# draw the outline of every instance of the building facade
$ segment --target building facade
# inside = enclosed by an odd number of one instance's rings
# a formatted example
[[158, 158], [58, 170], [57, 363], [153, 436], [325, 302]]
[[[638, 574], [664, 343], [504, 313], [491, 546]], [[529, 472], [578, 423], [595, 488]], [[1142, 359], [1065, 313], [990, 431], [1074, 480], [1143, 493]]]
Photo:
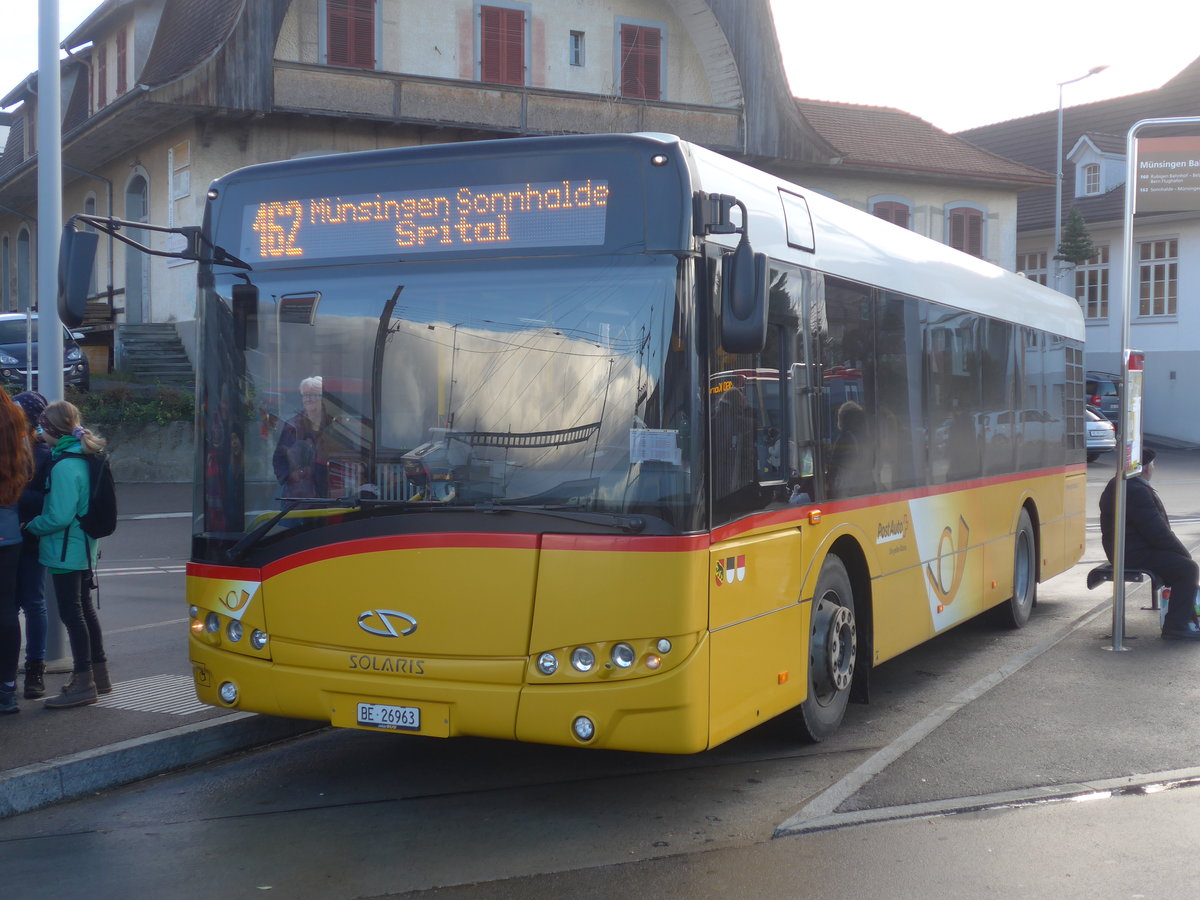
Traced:
[[[279, 0], [106, 0], [61, 43], [69, 56], [61, 63], [64, 217], [84, 212], [167, 226], [200, 224], [209, 182], [242, 165], [308, 155], [519, 135], [644, 131], [676, 134], [898, 221], [902, 207], [910, 211], [904, 225], [996, 263], [1011, 265], [1017, 193], [1045, 183], [1045, 173], [991, 156], [896, 110], [874, 111], [864, 121], [854, 108], [795, 102], [785, 76], [767, 0]], [[174, 322], [186, 342], [194, 319], [195, 264], [148, 256], [105, 236], [101, 241], [87, 321], [90, 342], [108, 341], [119, 366], [122, 331], [144, 323]], [[0, 308], [26, 309], [36, 296], [36, 149], [37, 77], [34, 73], [0, 100], [12, 121], [0, 166]], [[162, 249], [164, 235], [133, 229], [127, 235]]]
[[[1064, 155], [1061, 206], [1065, 220], [1073, 207], [1081, 214], [1097, 252], [1079, 266], [1054, 261], [1054, 187], [1019, 195], [1015, 269], [1078, 299], [1087, 323], [1085, 365], [1093, 370], [1119, 373], [1122, 361], [1122, 314], [1128, 275], [1123, 253], [1127, 135], [1132, 126], [1143, 119], [1200, 116], [1200, 59], [1159, 89], [1063, 110]], [[1133, 238], [1134, 292], [1130, 302], [1131, 346], [1146, 353], [1143, 387], [1143, 427], [1146, 433], [1200, 444], [1200, 421], [1193, 413], [1195, 400], [1190, 386], [1200, 382], [1200, 220], [1200, 202], [1195, 211], [1135, 215]], [[1057, 110], [963, 132], [957, 136], [1000, 155], [1053, 172], [1056, 168]], [[1197, 135], [1200, 129], [1195, 127], [1144, 129], [1138, 137]]]

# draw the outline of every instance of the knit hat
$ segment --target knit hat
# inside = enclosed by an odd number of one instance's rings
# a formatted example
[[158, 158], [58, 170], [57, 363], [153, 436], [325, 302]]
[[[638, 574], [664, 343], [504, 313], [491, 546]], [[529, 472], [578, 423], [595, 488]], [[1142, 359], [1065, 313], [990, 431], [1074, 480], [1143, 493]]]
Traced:
[[34, 391], [25, 391], [13, 397], [13, 401], [22, 408], [31, 428], [35, 426], [49, 403], [41, 393]]
[[1154, 462], [1156, 458], [1156, 451], [1152, 448], [1144, 447], [1142, 451], [1142, 456], [1141, 461], [1143, 465], [1148, 465]]

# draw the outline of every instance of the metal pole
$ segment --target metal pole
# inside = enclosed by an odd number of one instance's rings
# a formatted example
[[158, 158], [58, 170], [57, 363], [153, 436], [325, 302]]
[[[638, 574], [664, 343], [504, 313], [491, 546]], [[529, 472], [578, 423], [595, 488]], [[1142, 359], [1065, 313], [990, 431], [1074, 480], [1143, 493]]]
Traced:
[[1062, 193], [1064, 176], [1063, 167], [1063, 138], [1064, 124], [1063, 87], [1085, 79], [1106, 69], [1107, 65], [1095, 66], [1083, 75], [1057, 84], [1059, 94], [1058, 99], [1057, 124], [1056, 167], [1054, 233], [1054, 242], [1052, 251], [1053, 277], [1053, 288], [1061, 292], [1062, 265], [1058, 257], [1060, 252], [1062, 224]]
[[[38, 219], [37, 240], [37, 276], [39, 363], [38, 390], [50, 401], [63, 399], [63, 328], [57, 310], [59, 244], [62, 227], [61, 118], [60, 68], [58, 46], [59, 0], [39, 0], [37, 148]], [[46, 663], [54, 672], [64, 671], [58, 662], [69, 656], [64, 627], [53, 611], [57, 609], [57, 601], [48, 572], [45, 579], [48, 610]]]
[[63, 398], [62, 360], [63, 356], [63, 327], [57, 315], [58, 255], [62, 218], [61, 132], [61, 103], [58, 36], [59, 0], [39, 0], [39, 60], [37, 126], [37, 173], [38, 195], [37, 272], [39, 364], [38, 390], [51, 401]]
[[1129, 368], [1131, 344], [1131, 310], [1136, 286], [1134, 252], [1134, 214], [1136, 206], [1137, 180], [1136, 135], [1141, 129], [1149, 126], [1166, 125], [1200, 124], [1200, 117], [1187, 117], [1148, 119], [1138, 121], [1128, 130], [1126, 150], [1127, 168], [1125, 189], [1123, 243], [1123, 258], [1125, 285], [1122, 301], [1121, 345], [1122, 349], [1122, 392], [1118, 422], [1118, 446], [1113, 514], [1113, 651], [1123, 650], [1124, 620], [1124, 568], [1126, 486], [1125, 475], [1127, 470], [1126, 455], [1129, 438]]

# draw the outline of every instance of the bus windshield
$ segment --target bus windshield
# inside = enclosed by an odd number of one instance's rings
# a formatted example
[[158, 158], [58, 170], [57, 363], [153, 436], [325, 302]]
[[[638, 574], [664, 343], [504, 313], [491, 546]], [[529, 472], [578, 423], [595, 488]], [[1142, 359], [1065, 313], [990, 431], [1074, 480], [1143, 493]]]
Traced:
[[700, 443], [695, 433], [694, 362], [687, 351], [686, 316], [676, 305], [682, 264], [673, 254], [279, 269], [255, 275], [258, 299], [252, 338], [237, 342], [229, 298], [235, 280], [223, 277], [204, 299], [205, 332], [200, 401], [203, 494], [198, 532], [234, 540], [286, 507], [288, 524], [313, 527], [344, 520], [347, 508], [378, 515], [397, 510], [516, 506], [656, 517], [674, 529], [688, 527], [695, 517], [691, 475]]

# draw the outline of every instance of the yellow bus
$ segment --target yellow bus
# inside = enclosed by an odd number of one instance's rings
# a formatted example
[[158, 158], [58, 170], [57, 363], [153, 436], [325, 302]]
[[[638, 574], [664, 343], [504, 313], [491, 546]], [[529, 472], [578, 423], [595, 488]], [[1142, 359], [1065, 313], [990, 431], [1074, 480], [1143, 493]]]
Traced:
[[1038, 582], [1070, 567], [1083, 553], [1085, 496], [1081, 311], [1072, 299], [823, 196], [667, 135], [595, 135], [449, 144], [302, 159], [240, 169], [211, 185], [200, 251], [195, 536], [186, 580], [197, 696], [216, 706], [438, 738], [465, 735], [595, 748], [691, 754], [714, 746], [786, 712], [801, 735], [820, 741], [839, 726], [851, 697], [865, 699], [873, 667], [986, 610], [1017, 628], [1031, 615]]

